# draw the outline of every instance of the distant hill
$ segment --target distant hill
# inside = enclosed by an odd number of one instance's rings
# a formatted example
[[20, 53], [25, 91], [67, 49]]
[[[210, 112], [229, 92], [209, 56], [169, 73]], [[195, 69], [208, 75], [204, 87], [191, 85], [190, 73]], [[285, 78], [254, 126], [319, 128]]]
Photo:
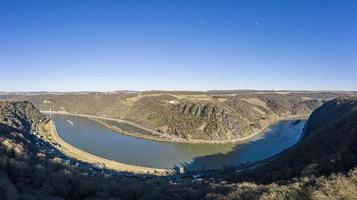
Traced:
[[130, 92], [126, 91], [121, 92], [107, 93], [71, 93], [11, 95], [1, 95], [0, 98], [4, 99], [25, 100], [30, 101], [37, 107], [42, 110], [65, 111], [76, 114], [84, 114], [123, 119], [134, 122], [158, 132], [167, 133], [173, 137], [191, 140], [205, 140], [210, 141], [233, 140], [246, 137], [261, 130], [269, 124], [280, 118], [287, 117], [294, 115], [305, 115], [310, 113], [325, 101], [345, 94], [344, 93], [322, 92], [307, 92], [303, 91], [299, 92], [279, 91], [211, 91], [207, 92], [175, 91], [170, 92], [162, 91]]

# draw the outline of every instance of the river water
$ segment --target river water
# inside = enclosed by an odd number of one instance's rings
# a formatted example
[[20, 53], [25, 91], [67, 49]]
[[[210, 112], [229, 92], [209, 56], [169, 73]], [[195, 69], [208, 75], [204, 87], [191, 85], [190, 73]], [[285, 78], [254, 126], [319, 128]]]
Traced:
[[[83, 117], [60, 115], [52, 115], [52, 119], [54, 120], [59, 136], [68, 143], [80, 149], [98, 156], [124, 163], [157, 168], [171, 168], [175, 166], [185, 166], [189, 169], [210, 169], [219, 168], [225, 166], [237, 165], [264, 159], [274, 155], [290, 147], [298, 141], [305, 123], [305, 119], [298, 122], [295, 120], [288, 120], [279, 122], [271, 126], [265, 133], [258, 135], [243, 143], [229, 144], [190, 144], [165, 142], [142, 139], [124, 135], [111, 130], [96, 122]], [[67, 121], [68, 120], [73, 121], [73, 125]]]

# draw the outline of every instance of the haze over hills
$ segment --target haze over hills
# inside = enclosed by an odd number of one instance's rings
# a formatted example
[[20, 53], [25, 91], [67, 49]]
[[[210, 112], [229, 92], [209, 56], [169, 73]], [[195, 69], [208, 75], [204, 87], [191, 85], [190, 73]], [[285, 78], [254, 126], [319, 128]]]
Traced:
[[[26, 100], [30, 101], [41, 110], [66, 112], [74, 114], [82, 114], [126, 120], [150, 129], [158, 133], [157, 135], [165, 135], [166, 139], [180, 139], [188, 141], [233, 141], [248, 137], [260, 131], [270, 124], [282, 118], [300, 115], [308, 115], [325, 101], [340, 96], [355, 94], [351, 92], [317, 92], [295, 91], [265, 91], [236, 90], [232, 91], [209, 91], [205, 92], [187, 91], [147, 91], [143, 92], [125, 91], [106, 93], [38, 93], [1, 95], [0, 98], [5, 99]], [[100, 122], [108, 124], [105, 120]]]

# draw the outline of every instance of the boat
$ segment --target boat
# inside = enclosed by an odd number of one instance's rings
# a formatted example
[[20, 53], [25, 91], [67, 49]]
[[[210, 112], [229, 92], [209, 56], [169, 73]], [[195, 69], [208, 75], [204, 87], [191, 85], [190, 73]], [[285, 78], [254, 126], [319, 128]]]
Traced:
[[72, 121], [68, 120], [66, 121], [70, 124], [71, 124], [72, 127], [74, 124]]

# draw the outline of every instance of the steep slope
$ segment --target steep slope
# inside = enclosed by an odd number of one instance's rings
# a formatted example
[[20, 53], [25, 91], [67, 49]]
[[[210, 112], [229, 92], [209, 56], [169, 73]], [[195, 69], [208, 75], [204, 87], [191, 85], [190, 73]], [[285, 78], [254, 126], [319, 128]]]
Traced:
[[[137, 177], [125, 177], [121, 176], [104, 178], [100, 173], [85, 167], [76, 167], [65, 162], [68, 158], [65, 158], [59, 153], [55, 151], [42, 151], [50, 148], [46, 143], [35, 137], [30, 134], [31, 128], [36, 126], [41, 121], [46, 119], [31, 103], [27, 102], [2, 101], [0, 104], [0, 200], [34, 200], [85, 199], [137, 199], [150, 198], [150, 196], [163, 197], [168, 185], [164, 188], [159, 184], [152, 184], [156, 181], [151, 179], [147, 181]], [[82, 162], [80, 166], [85, 166]]]
[[35, 129], [35, 125], [43, 120], [46, 120], [46, 117], [39, 112], [33, 105], [32, 103], [26, 101], [22, 102], [4, 101], [0, 101], [0, 122], [3, 124], [16, 129], [22, 132], [28, 132]]
[[298, 96], [291, 95], [267, 94], [263, 95], [238, 96], [229, 96], [221, 100], [196, 100], [180, 99], [170, 95], [150, 96], [144, 97], [136, 101], [131, 111], [125, 118], [125, 119], [139, 123], [158, 131], [172, 134], [179, 137], [187, 139], [216, 140], [232, 140], [246, 137], [263, 129], [264, 127], [280, 118], [295, 115], [305, 115], [309, 113], [320, 105], [322, 101], [315, 99], [309, 99], [305, 100]]
[[248, 177], [265, 182], [304, 176], [315, 175], [315, 176], [326, 175], [338, 172], [346, 172], [352, 168], [357, 166], [357, 97], [346, 97], [344, 98], [338, 98], [327, 102], [311, 114], [304, 129], [300, 142], [271, 163], [250, 172]]
[[242, 91], [231, 94], [229, 93], [216, 93], [154, 92], [132, 93], [118, 93], [60, 94], [23, 95], [1, 96], [0, 98], [6, 98], [31, 101], [36, 106], [42, 110], [64, 111], [76, 114], [84, 114], [123, 119], [134, 122], [158, 132], [162, 132], [167, 133], [175, 138], [179, 137], [189, 140], [203, 140], [212, 141], [235, 140], [248, 137], [257, 132], [278, 119], [295, 115], [307, 115], [323, 103], [323, 101], [342, 94], [332, 93], [300, 93], [286, 92], [280, 93], [274, 92]]
[[[36, 144], [41, 140], [34, 140], [29, 133], [29, 127], [35, 127], [44, 117], [29, 102], [0, 102], [0, 199], [9, 200], [23, 199], [27, 200], [40, 199], [52, 200], [65, 199], [146, 199], [188, 199], [192, 200], [203, 199], [219, 199], [223, 200], [234, 199], [353, 199], [357, 196], [357, 169], [355, 168], [346, 173], [333, 174], [327, 177], [302, 177], [282, 182], [283, 177], [277, 177], [278, 184], [271, 182], [267, 184], [258, 184], [253, 180], [249, 182], [235, 182], [230, 184], [223, 182], [221, 176], [211, 178], [199, 183], [186, 182], [176, 185], [172, 185], [164, 178], [143, 179], [136, 177], [114, 176], [105, 178], [99, 173], [95, 174], [90, 170], [79, 168], [66, 164], [62, 158], [41, 151], [41, 147]], [[346, 110], [347, 115], [345, 117], [348, 122], [351, 116], [355, 116], [355, 105]], [[304, 138], [303, 142], [310, 140], [316, 134], [322, 134], [314, 131]], [[337, 134], [326, 139], [331, 141], [335, 138], [340, 137], [344, 138], [345, 134]], [[344, 126], [346, 121], [339, 119], [335, 126]], [[351, 134], [352, 138], [347, 138], [352, 140], [356, 138], [356, 134]], [[309, 156], [310, 150], [303, 156]], [[331, 152], [323, 151], [327, 156]], [[332, 108], [331, 113], [338, 110]], [[345, 105], [345, 99], [340, 104]], [[272, 171], [265, 171], [267, 175]], [[298, 156], [292, 159], [299, 159]]]

